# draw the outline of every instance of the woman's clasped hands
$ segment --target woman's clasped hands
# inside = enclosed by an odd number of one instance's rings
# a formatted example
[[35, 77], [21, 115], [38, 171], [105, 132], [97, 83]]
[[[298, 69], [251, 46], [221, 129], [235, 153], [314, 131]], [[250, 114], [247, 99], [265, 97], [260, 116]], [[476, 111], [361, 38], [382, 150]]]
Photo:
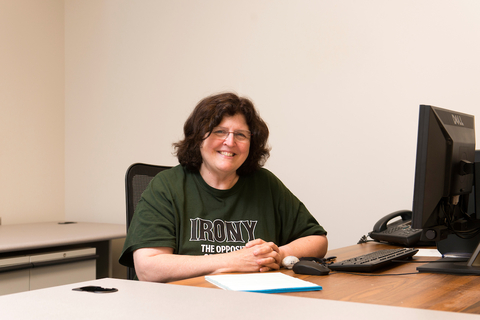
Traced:
[[263, 272], [280, 269], [282, 259], [283, 259], [280, 248], [275, 243], [271, 242], [267, 242], [261, 239], [256, 239], [251, 241], [246, 244], [244, 249], [240, 250], [243, 254], [247, 255], [243, 257], [248, 261], [245, 261], [255, 269], [251, 271], [256, 271]]

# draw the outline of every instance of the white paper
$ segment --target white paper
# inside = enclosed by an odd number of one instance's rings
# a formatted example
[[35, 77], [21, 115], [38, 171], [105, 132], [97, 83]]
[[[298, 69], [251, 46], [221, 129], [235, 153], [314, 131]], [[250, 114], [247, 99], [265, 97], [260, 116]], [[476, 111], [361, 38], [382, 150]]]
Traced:
[[279, 272], [274, 272], [272, 273], [233, 274], [223, 275], [204, 276], [206, 280], [226, 290], [270, 293], [279, 292], [306, 291], [321, 290], [322, 287], [307, 281], [292, 277]]
[[442, 254], [436, 249], [419, 249], [419, 250], [415, 255], [415, 257], [436, 257], [441, 258], [442, 256]]

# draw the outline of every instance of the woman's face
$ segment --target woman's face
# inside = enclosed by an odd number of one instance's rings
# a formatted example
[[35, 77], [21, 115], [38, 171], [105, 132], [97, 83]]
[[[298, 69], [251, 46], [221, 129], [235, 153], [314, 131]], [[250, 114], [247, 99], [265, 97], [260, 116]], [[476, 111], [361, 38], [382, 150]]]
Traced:
[[[203, 161], [200, 172], [208, 172], [208, 174], [213, 175], [220, 179], [234, 175], [236, 176], [236, 171], [244, 162], [248, 157], [250, 145], [249, 128], [243, 114], [235, 114], [237, 115], [224, 117], [219, 125], [215, 127], [212, 133], [204, 140], [200, 149]], [[216, 133], [221, 133], [221, 131], [230, 132], [226, 138], [219, 137]], [[244, 133], [248, 137], [242, 141], [238, 141]]]

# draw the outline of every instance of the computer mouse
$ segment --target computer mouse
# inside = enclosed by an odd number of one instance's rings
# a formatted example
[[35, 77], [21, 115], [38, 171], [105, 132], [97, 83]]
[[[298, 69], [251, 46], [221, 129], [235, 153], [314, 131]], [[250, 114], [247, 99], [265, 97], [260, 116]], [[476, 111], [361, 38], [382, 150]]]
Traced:
[[302, 260], [301, 260], [294, 265], [292, 269], [295, 273], [299, 274], [312, 275], [325, 275], [329, 274], [330, 270], [329, 268], [324, 265], [314, 261]]

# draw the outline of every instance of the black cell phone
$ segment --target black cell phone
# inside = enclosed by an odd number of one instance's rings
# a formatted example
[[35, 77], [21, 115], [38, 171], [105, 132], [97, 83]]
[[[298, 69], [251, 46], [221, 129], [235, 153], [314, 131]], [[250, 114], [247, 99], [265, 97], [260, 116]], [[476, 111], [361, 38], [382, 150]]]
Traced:
[[98, 293], [109, 293], [116, 292], [119, 290], [115, 288], [105, 288], [98, 286], [83, 286], [85, 287], [81, 287], [72, 289], [74, 291], [80, 291]]

